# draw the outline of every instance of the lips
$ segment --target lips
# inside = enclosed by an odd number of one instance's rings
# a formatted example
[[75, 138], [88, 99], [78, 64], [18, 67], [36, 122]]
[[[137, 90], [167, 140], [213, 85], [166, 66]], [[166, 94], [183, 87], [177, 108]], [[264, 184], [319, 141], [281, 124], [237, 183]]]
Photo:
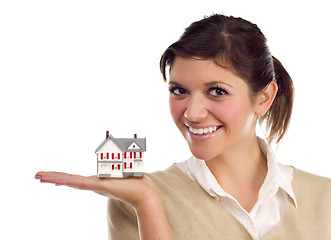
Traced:
[[189, 131], [190, 132], [194, 134], [195, 135], [200, 135], [209, 134], [214, 132], [220, 128], [222, 126], [212, 126], [200, 128], [194, 128], [190, 126], [186, 125]]

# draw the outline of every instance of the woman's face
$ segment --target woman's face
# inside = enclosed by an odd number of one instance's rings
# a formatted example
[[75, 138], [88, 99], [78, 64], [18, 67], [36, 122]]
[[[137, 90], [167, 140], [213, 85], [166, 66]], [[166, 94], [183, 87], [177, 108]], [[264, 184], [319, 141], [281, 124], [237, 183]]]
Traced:
[[255, 126], [256, 122], [255, 107], [250, 98], [248, 85], [240, 78], [230, 71], [217, 65], [211, 60], [201, 60], [190, 58], [185, 58], [177, 57], [171, 67], [169, 79], [169, 87], [170, 95], [169, 99], [170, 109], [174, 121], [186, 140], [193, 155], [200, 159], [206, 160], [210, 160], [219, 156], [240, 150], [240, 146], [255, 137]]

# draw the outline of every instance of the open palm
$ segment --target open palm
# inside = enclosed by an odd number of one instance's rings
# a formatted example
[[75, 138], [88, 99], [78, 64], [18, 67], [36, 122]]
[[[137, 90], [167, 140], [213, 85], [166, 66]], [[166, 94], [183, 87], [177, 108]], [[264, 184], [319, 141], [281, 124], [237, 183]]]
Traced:
[[114, 178], [99, 178], [96, 176], [90, 176], [88, 177], [58, 172], [38, 172], [35, 178], [40, 180], [40, 182], [45, 183], [52, 183], [58, 185], [63, 185], [78, 189], [87, 190], [93, 191], [104, 196], [117, 199], [130, 204], [135, 207], [143, 200], [144, 196], [150, 195], [148, 193], [154, 189], [152, 181], [148, 177], [120, 179]]

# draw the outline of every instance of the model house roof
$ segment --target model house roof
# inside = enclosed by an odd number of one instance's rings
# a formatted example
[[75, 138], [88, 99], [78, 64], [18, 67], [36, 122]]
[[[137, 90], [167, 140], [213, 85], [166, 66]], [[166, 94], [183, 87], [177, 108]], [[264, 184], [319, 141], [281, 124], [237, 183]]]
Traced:
[[146, 151], [146, 138], [115, 138], [110, 134], [109, 133], [109, 137], [104, 140], [97, 148], [95, 151], [97, 153], [102, 146], [108, 141], [112, 141], [124, 152], [141, 152]]

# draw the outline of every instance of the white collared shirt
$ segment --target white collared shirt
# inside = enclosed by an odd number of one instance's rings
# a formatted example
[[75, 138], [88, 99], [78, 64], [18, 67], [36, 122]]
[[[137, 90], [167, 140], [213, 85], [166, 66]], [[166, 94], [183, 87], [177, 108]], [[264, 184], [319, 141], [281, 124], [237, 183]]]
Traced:
[[258, 200], [253, 208], [249, 213], [238, 203], [236, 199], [222, 189], [204, 161], [191, 156], [188, 160], [177, 164], [178, 167], [190, 178], [200, 184], [203, 189], [212, 196], [218, 199], [225, 208], [242, 224], [253, 237], [257, 240], [278, 224], [281, 218], [289, 197], [291, 197], [296, 208], [297, 206], [292, 186], [294, 171], [292, 167], [283, 165], [277, 162], [273, 152], [267, 143], [263, 140], [259, 138], [259, 144], [262, 151], [265, 155], [267, 159], [268, 172], [263, 184], [260, 189]]

